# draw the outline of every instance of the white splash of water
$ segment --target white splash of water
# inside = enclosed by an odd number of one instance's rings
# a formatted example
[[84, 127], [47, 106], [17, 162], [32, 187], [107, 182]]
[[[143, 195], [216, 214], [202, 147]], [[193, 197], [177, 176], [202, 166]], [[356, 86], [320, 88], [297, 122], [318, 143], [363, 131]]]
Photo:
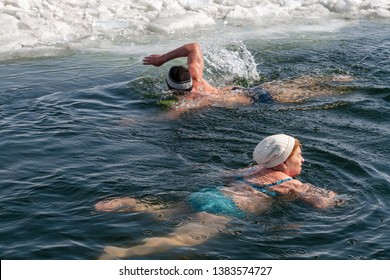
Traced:
[[206, 44], [203, 48], [204, 57], [206, 66], [205, 67], [205, 75], [210, 75], [210, 79], [215, 83], [221, 85], [226, 85], [238, 79], [243, 79], [249, 82], [259, 80], [259, 74], [257, 70], [257, 65], [251, 52], [248, 50], [243, 42], [239, 41], [233, 43], [227, 47], [221, 47], [216, 45]]

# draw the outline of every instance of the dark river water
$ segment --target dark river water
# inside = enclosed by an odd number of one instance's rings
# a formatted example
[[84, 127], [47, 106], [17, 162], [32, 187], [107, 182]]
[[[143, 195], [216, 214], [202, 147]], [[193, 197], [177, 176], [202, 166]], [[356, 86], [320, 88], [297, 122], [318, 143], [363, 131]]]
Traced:
[[[254, 62], [258, 77], [247, 75], [244, 82], [253, 84], [308, 75], [316, 76], [347, 75], [354, 77], [352, 82], [333, 84], [335, 94], [305, 98], [301, 102], [262, 104], [233, 108], [213, 107], [188, 113], [177, 119], [164, 119], [165, 112], [157, 103], [165, 87], [163, 74], [168, 68], [151, 69], [141, 65], [143, 50], [133, 56], [118, 53], [69, 51], [55, 57], [12, 60], [0, 62], [0, 203], [1, 259], [96, 259], [107, 245], [125, 247], [140, 244], [143, 238], [170, 234], [185, 218], [181, 216], [168, 221], [157, 221], [148, 213], [99, 213], [94, 210], [94, 203], [113, 197], [133, 196], [154, 202], [182, 202], [193, 192], [205, 187], [217, 187], [223, 185], [222, 172], [250, 166], [253, 149], [260, 140], [271, 134], [284, 133], [298, 137], [303, 144], [304, 168], [298, 179], [336, 192], [346, 197], [346, 204], [326, 210], [318, 210], [297, 202], [276, 204], [265, 214], [232, 221], [224, 231], [201, 245], [190, 248], [181, 247], [142, 258], [158, 259], [389, 259], [390, 149], [390, 46], [388, 21], [366, 21], [331, 34], [294, 35], [266, 40], [255, 36], [232, 43], [222, 51], [237, 49], [239, 59], [230, 52], [227, 58], [236, 59], [237, 72]], [[204, 49], [208, 79], [220, 84], [229, 70], [219, 69], [216, 57], [226, 58], [218, 48], [205, 44]]]

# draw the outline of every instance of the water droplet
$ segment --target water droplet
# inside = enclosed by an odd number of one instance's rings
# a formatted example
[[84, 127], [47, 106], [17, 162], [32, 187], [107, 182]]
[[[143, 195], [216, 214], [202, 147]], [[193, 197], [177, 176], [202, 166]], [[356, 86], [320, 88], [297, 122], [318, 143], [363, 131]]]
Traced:
[[179, 227], [183, 224], [183, 220], [178, 218], [172, 218], [170, 219], [164, 220], [164, 221], [163, 225], [169, 227]]

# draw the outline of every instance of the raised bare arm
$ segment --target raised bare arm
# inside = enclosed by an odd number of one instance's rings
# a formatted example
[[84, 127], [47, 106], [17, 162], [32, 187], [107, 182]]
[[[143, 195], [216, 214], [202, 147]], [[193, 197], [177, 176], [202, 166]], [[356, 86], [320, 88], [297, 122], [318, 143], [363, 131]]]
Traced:
[[165, 63], [176, 58], [183, 57], [187, 57], [187, 62], [190, 73], [193, 80], [197, 81], [201, 81], [203, 77], [204, 62], [202, 53], [200, 47], [198, 43], [189, 43], [171, 51], [161, 55], [157, 54], [153, 54], [145, 57], [143, 60], [143, 65], [151, 65], [159, 67]]

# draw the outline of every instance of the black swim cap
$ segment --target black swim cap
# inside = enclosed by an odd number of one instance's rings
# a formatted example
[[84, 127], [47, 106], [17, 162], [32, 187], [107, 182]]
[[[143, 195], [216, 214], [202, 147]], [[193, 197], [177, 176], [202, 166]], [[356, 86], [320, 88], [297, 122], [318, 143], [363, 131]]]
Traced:
[[192, 83], [192, 79], [188, 69], [182, 66], [173, 66], [169, 71], [168, 75], [166, 79], [167, 84], [170, 89], [186, 91], [191, 91], [193, 86]]

